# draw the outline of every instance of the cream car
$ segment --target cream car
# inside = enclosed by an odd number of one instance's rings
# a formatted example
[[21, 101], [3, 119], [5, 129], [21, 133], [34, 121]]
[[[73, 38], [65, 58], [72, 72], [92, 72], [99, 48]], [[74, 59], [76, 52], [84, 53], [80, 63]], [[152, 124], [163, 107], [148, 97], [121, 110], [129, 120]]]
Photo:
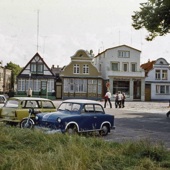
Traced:
[[2, 121], [8, 124], [12, 125], [16, 125], [21, 122], [22, 119], [28, 116], [30, 107], [31, 108], [35, 108], [33, 109], [38, 113], [52, 112], [56, 111], [56, 108], [54, 104], [51, 100], [43, 98], [25, 97], [11, 97], [13, 98], [9, 98], [8, 100], [2, 108], [0, 108], [0, 121]]

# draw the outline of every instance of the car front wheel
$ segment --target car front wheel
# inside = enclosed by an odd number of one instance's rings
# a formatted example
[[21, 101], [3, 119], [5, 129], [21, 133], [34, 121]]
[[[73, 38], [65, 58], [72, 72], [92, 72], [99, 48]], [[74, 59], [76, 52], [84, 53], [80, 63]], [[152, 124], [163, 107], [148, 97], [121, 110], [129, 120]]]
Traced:
[[99, 133], [101, 136], [106, 136], [109, 132], [109, 126], [107, 125], [103, 125], [101, 131], [100, 129]]
[[67, 134], [70, 135], [74, 135], [78, 133], [77, 128], [76, 126], [69, 126], [66, 131]]

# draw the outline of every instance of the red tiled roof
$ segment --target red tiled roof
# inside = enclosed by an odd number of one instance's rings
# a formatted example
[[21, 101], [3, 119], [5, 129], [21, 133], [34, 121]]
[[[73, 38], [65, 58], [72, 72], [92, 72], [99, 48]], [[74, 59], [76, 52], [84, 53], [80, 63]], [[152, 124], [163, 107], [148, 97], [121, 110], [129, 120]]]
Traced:
[[153, 68], [153, 66], [156, 61], [157, 60], [152, 60], [154, 61], [148, 61], [148, 62], [141, 65], [141, 69], [142, 67], [145, 71], [145, 77], [147, 75], [149, 71]]

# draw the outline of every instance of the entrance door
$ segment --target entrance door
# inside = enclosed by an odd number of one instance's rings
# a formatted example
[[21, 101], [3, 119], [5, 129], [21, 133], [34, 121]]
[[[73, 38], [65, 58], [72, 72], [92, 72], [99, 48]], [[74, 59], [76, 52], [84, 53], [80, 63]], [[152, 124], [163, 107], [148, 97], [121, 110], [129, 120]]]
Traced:
[[151, 101], [151, 85], [149, 84], [145, 84], [145, 101]]
[[62, 97], [62, 83], [56, 83], [56, 99], [61, 99]]
[[47, 81], [41, 81], [41, 95], [46, 95], [47, 91]]
[[141, 99], [141, 81], [137, 80], [138, 81], [134, 81], [134, 94], [133, 99]]

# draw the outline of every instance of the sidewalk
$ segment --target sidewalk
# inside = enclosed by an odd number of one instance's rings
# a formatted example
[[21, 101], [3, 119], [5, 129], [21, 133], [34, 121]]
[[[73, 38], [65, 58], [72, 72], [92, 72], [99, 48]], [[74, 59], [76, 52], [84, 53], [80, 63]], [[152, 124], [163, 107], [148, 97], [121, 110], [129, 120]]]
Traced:
[[[164, 102], [158, 101], [149, 102], [135, 101], [126, 101], [125, 103], [125, 107], [123, 108], [115, 108], [115, 104], [114, 101], [110, 101], [112, 102], [112, 106], [113, 108], [111, 109], [122, 110], [132, 111], [139, 112], [156, 113], [160, 113], [165, 114], [170, 110], [169, 103], [169, 102], [162, 101]], [[61, 100], [55, 100], [55, 103], [58, 108], [58, 105], [63, 101]], [[106, 104], [106, 109], [110, 109], [109, 103]], [[101, 103], [103, 107], [104, 105], [104, 101], [100, 101], [100, 103]]]

